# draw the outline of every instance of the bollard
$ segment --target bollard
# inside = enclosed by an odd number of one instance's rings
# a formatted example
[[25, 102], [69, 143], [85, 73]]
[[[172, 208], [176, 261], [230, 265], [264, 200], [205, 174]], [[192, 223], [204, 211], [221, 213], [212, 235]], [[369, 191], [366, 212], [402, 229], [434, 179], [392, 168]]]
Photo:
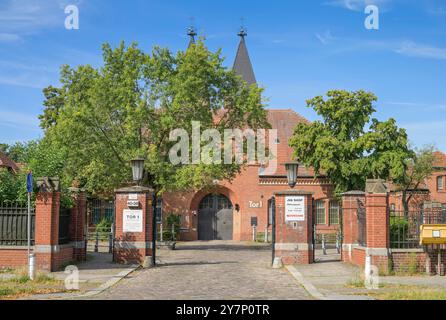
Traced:
[[34, 280], [35, 276], [35, 254], [30, 254], [29, 259], [29, 278], [32, 280]]
[[95, 245], [94, 252], [98, 252], [99, 242], [99, 235], [98, 231], [96, 231], [95, 240]]
[[325, 242], [325, 236], [323, 233], [322, 238], [322, 246], [323, 254], [326, 255], [327, 255], [326, 247]]
[[160, 227], [160, 242], [163, 242], [163, 225], [161, 222]]
[[172, 224], [171, 229], [172, 239], [170, 240], [175, 241], [175, 226], [176, 225]]
[[365, 274], [365, 278], [366, 280], [369, 279], [369, 278], [371, 274], [371, 256], [367, 255], [365, 258], [365, 268], [364, 270]]

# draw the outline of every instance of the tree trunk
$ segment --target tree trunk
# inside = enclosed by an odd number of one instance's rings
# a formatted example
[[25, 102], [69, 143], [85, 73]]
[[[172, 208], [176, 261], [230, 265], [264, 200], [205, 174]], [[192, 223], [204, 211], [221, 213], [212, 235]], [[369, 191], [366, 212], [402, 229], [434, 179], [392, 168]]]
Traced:
[[407, 192], [408, 191], [404, 190], [402, 192], [402, 203], [404, 212], [404, 216], [407, 217], [409, 214], [409, 199], [407, 197]]

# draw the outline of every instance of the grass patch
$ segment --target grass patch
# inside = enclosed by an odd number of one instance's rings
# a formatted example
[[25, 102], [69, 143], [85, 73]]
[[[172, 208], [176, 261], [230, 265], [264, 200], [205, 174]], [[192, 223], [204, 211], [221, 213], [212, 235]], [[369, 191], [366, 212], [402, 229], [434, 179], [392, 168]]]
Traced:
[[353, 278], [347, 282], [346, 286], [350, 288], [365, 288], [365, 284], [363, 280], [359, 278]]
[[446, 290], [443, 290], [435, 288], [419, 286], [397, 285], [392, 286], [386, 285], [385, 287], [390, 290], [376, 291], [369, 294], [377, 299], [382, 300], [446, 300]]
[[0, 280], [0, 299], [16, 299], [24, 296], [36, 294], [44, 294], [61, 292], [65, 292], [64, 281], [57, 280], [46, 274], [40, 273], [37, 274], [34, 280], [32, 280], [25, 274], [22, 273], [24, 272], [20, 270], [16, 272], [14, 278]]
[[10, 268], [3, 268], [1, 269], [0, 270], [0, 274], [13, 273], [14, 271], [14, 269]]

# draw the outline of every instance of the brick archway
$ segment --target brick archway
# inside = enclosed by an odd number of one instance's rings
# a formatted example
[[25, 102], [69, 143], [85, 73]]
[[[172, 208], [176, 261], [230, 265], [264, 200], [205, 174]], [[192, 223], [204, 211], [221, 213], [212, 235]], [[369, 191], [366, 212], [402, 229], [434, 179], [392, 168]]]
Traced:
[[213, 188], [201, 190], [196, 193], [192, 199], [190, 205], [190, 211], [196, 213], [197, 217], [194, 224], [198, 227], [198, 222], [199, 206], [202, 200], [207, 196], [211, 194], [217, 194], [222, 195], [229, 199], [232, 205], [233, 209], [233, 235], [232, 240], [239, 240], [240, 228], [240, 214], [237, 209], [240, 205], [239, 199], [235, 192], [228, 188], [220, 185]]

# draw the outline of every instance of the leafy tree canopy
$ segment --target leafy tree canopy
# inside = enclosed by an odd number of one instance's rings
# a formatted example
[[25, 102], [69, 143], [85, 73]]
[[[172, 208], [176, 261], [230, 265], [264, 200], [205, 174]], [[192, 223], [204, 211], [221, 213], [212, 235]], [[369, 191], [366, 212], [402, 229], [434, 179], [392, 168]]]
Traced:
[[398, 179], [405, 175], [408, 160], [414, 153], [409, 149], [407, 135], [405, 130], [397, 127], [395, 119], [381, 121], [371, 117], [375, 111], [373, 104], [377, 99], [374, 94], [363, 91], [350, 92], [341, 90], [332, 90], [327, 93], [326, 98], [319, 96], [307, 101], [307, 106], [314, 109], [322, 119], [309, 124], [304, 123], [298, 124], [289, 145], [294, 148], [294, 154], [303, 164], [314, 167], [316, 174], [325, 174], [335, 186], [337, 194], [351, 190], [364, 190], [366, 178]]
[[[169, 161], [169, 150], [176, 142], [169, 141], [170, 131], [180, 128], [191, 134], [191, 121], [201, 121], [201, 131], [212, 127], [221, 131], [225, 128], [268, 128], [264, 106], [261, 98], [262, 90], [255, 85], [249, 87], [232, 71], [224, 67], [220, 51], [212, 54], [200, 40], [185, 52], [172, 53], [166, 49], [155, 47], [150, 55], [145, 53], [134, 44], [127, 47], [123, 43], [115, 49], [106, 43], [103, 47], [103, 66], [97, 69], [87, 64], [76, 68], [63, 66], [61, 70], [61, 88], [48, 87], [45, 91], [45, 110], [40, 119], [46, 133], [44, 141], [63, 154], [63, 173], [68, 181], [73, 179], [93, 193], [109, 192], [131, 179], [129, 160], [137, 156], [144, 156], [147, 175], [144, 183], [153, 185], [159, 191], [194, 188], [210, 185], [216, 180], [231, 179], [240, 169], [240, 165], [172, 165]], [[54, 165], [59, 168], [59, 158]], [[219, 121], [213, 120], [219, 114]]]
[[401, 192], [401, 198], [403, 207], [406, 213], [409, 211], [409, 204], [414, 195], [413, 191], [420, 188], [432, 174], [433, 170], [433, 165], [435, 158], [434, 154], [435, 148], [429, 145], [419, 149], [414, 149], [414, 151], [410, 157], [406, 159], [406, 165], [407, 169], [404, 174], [394, 179], [396, 190]]

